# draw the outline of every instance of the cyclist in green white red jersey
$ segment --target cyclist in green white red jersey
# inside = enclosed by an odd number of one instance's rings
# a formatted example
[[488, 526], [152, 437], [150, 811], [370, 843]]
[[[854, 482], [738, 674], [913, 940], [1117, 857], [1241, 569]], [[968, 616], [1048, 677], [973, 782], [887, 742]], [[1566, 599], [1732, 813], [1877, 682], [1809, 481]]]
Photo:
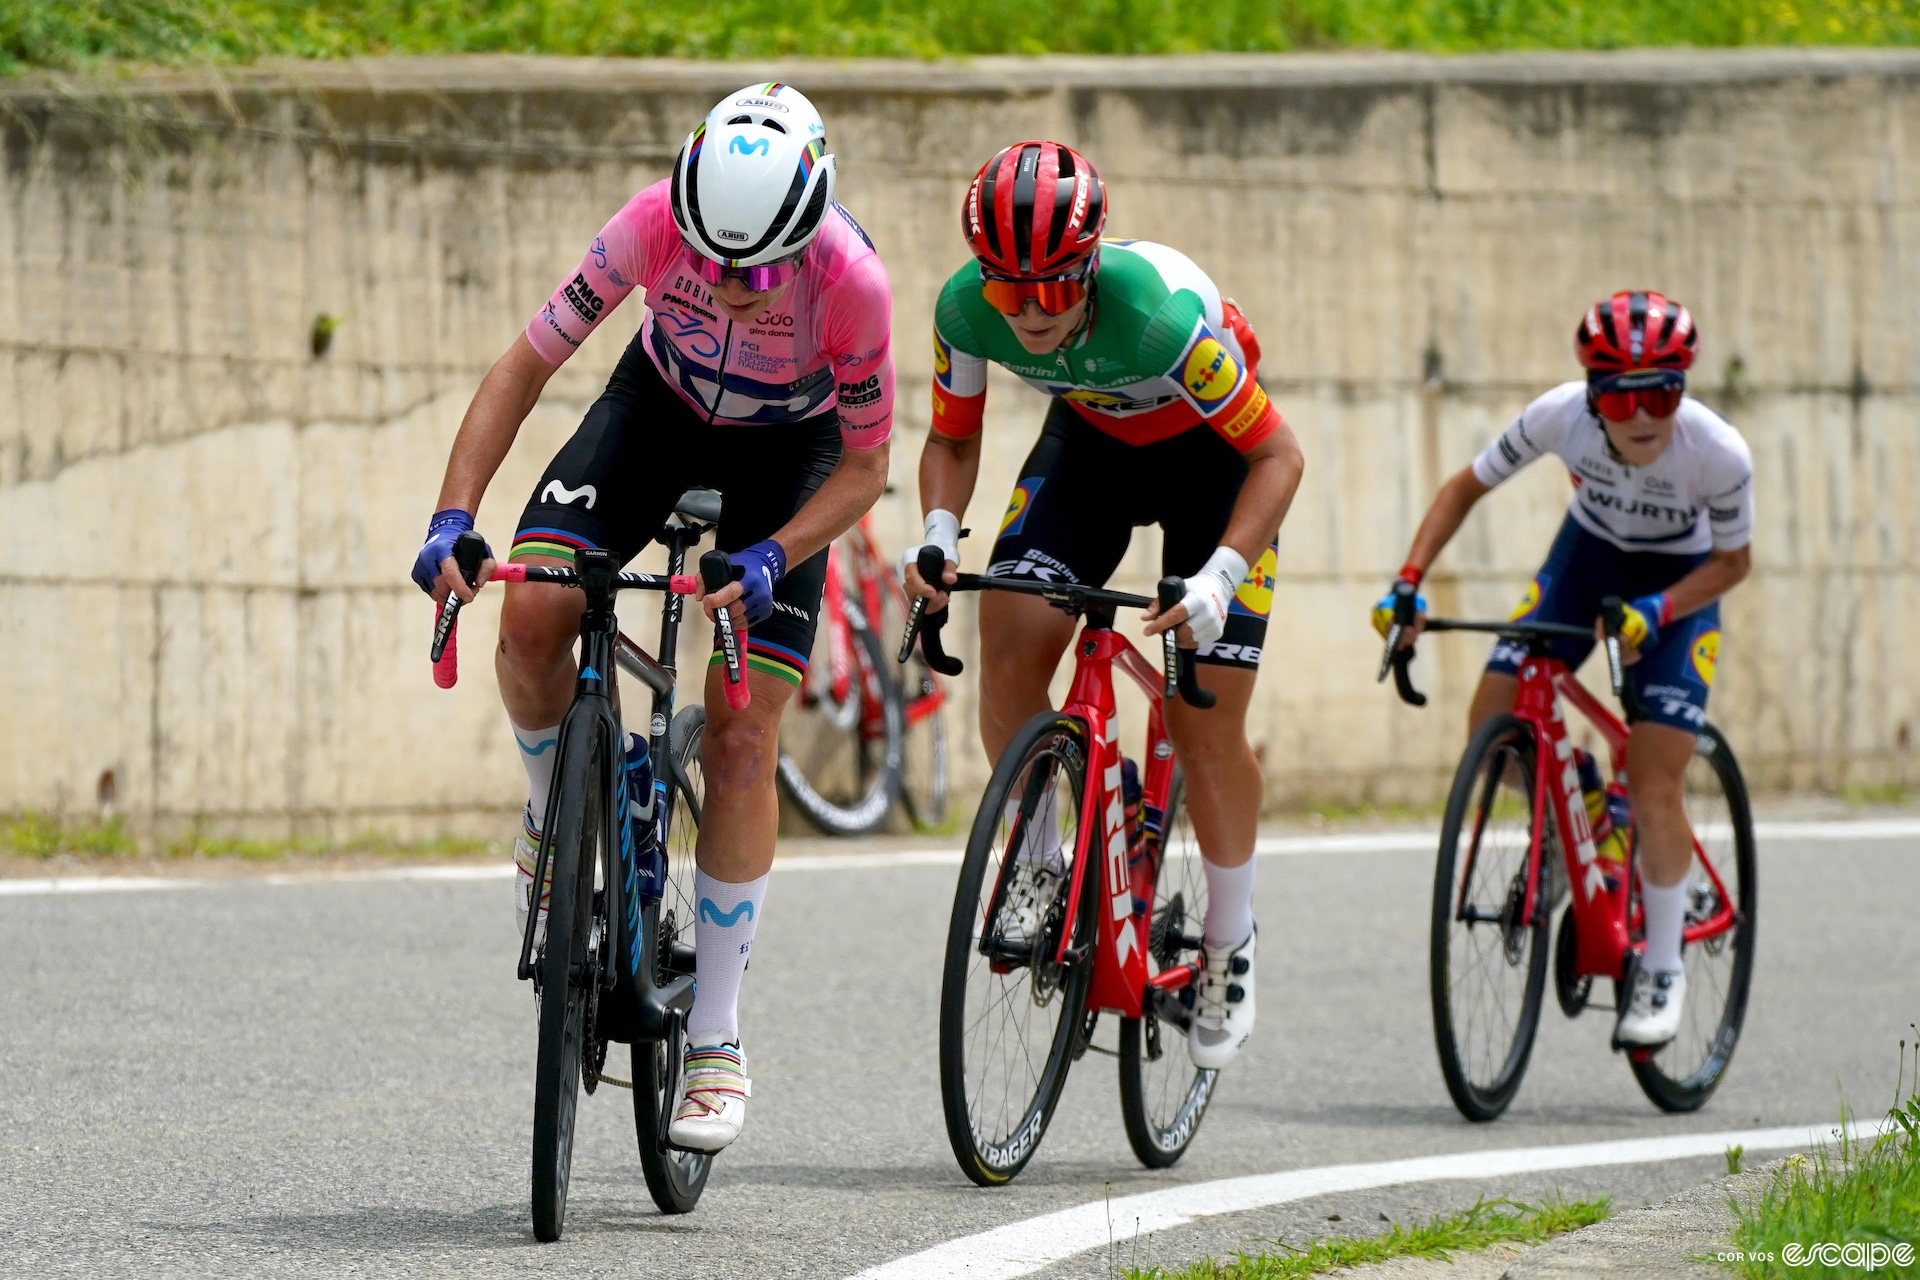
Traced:
[[[532, 564], [571, 564], [579, 548], [607, 549], [625, 563], [658, 534], [687, 488], [718, 488], [724, 499], [715, 542], [734, 564], [737, 580], [702, 599], [709, 616], [724, 608], [747, 630], [749, 705], [736, 711], [725, 702], [718, 666], [708, 667], [702, 760], [706, 796], [695, 857], [697, 985], [669, 1138], [680, 1147], [715, 1152], [739, 1136], [749, 1089], [739, 1042], [737, 996], [764, 903], [779, 813], [774, 785], [779, 717], [806, 669], [825, 580], [828, 543], [855, 523], [881, 494], [887, 476], [894, 376], [890, 352], [891, 293], [883, 266], [865, 234], [833, 197], [836, 170], [819, 113], [791, 84], [767, 83], [728, 95], [686, 139], [670, 177], [644, 188], [611, 218], [572, 272], [483, 381], [454, 442], [438, 506], [413, 574], [424, 590], [472, 598], [449, 553], [549, 377], [633, 291], [644, 291], [645, 315], [600, 397], [533, 487], [513, 544], [513, 559]], [[525, 583], [508, 586], [495, 669], [531, 791], [516, 849], [516, 910], [545, 912], [549, 885], [534, 893], [533, 868], [551, 788], [561, 718], [572, 700], [582, 596], [569, 588]]]
[[[1297, 442], [1257, 379], [1258, 349], [1250, 324], [1192, 261], [1164, 245], [1099, 239], [1107, 213], [1105, 185], [1084, 157], [1057, 142], [1027, 141], [1002, 150], [975, 175], [963, 207], [963, 230], [975, 258], [949, 278], [936, 309], [933, 425], [919, 465], [926, 543], [941, 549], [953, 582], [962, 517], [977, 480], [988, 362], [998, 363], [1053, 399], [1001, 523], [989, 566], [993, 575], [1100, 585], [1118, 566], [1136, 526], [1160, 525], [1163, 573], [1185, 578], [1188, 593], [1175, 609], [1147, 611], [1150, 636], [1178, 626], [1183, 646], [1196, 646], [1201, 681], [1219, 700], [1206, 712], [1170, 700], [1165, 719], [1187, 779], [1188, 808], [1203, 853], [1208, 889], [1201, 976], [1187, 1048], [1197, 1066], [1223, 1067], [1246, 1042], [1254, 1022], [1253, 848], [1261, 797], [1261, 772], [1245, 736], [1245, 717], [1264, 643], [1274, 584], [1278, 534], [1304, 465]], [[981, 741], [993, 759], [1027, 718], [1049, 708], [1049, 680], [1074, 632], [1073, 620], [1036, 597], [988, 592], [981, 600]], [[1063, 876], [1056, 824], [1039, 814], [1015, 863], [1036, 890], [1021, 897], [1036, 920]], [[908, 588], [942, 608], [946, 597], [913, 569], [914, 549], [905, 571]]]
[[[1399, 578], [1417, 589], [1425, 572], [1482, 496], [1549, 451], [1565, 461], [1574, 487], [1568, 515], [1544, 563], [1512, 617], [1597, 628], [1603, 598], [1628, 599], [1621, 639], [1632, 691], [1627, 769], [1644, 920], [1644, 947], [1615, 1034], [1619, 1044], [1659, 1046], [1678, 1034], [1687, 989], [1682, 952], [1693, 850], [1682, 787], [1717, 667], [1720, 639], [1718, 600], [1750, 572], [1753, 507], [1751, 455], [1737, 430], [1683, 391], [1699, 338], [1688, 309], [1654, 292], [1619, 292], [1588, 309], [1574, 341], [1587, 377], [1541, 394], [1471, 465], [1446, 482], [1418, 530]], [[1470, 729], [1514, 707], [1525, 649], [1504, 640], [1495, 646], [1471, 705]], [[1574, 669], [1583, 662], [1597, 641], [1554, 640], [1551, 652]], [[1384, 636], [1391, 623], [1393, 591], [1374, 608], [1373, 622]], [[1404, 643], [1410, 644], [1425, 620], [1422, 612]]]

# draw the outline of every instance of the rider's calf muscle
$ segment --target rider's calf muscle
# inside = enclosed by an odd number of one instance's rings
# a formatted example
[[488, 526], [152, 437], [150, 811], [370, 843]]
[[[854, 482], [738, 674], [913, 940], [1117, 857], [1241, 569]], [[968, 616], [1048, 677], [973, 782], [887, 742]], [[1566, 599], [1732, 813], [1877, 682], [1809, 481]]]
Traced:
[[[558, 723], [571, 703], [576, 670], [574, 648], [585, 603], [580, 591], [546, 584], [508, 583], [502, 610], [496, 672], [502, 698], [512, 722], [526, 729]], [[566, 562], [555, 557], [529, 556], [525, 563], [564, 566]]]

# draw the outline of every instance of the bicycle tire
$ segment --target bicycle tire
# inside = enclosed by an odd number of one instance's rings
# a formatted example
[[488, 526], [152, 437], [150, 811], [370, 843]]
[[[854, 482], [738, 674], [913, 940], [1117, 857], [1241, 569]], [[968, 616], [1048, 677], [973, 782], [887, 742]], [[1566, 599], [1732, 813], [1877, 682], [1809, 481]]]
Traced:
[[[1520, 1086], [1536, 1037], [1547, 971], [1550, 906], [1543, 891], [1529, 922], [1515, 919], [1522, 908], [1534, 806], [1546, 803], [1534, 790], [1537, 745], [1530, 724], [1509, 713], [1488, 718], [1474, 733], [1455, 774], [1444, 818], [1433, 889], [1430, 947], [1430, 989], [1436, 1046], [1448, 1092], [1463, 1117], [1480, 1123], [1502, 1115]], [[1457, 1009], [1456, 976], [1471, 961], [1488, 958], [1485, 944], [1496, 939], [1492, 926], [1497, 925], [1500, 948], [1496, 962], [1511, 972], [1476, 963], [1494, 976], [1483, 983], [1520, 976], [1518, 1000], [1495, 999], [1500, 1010], [1518, 1007], [1510, 1026], [1481, 1031], [1471, 1010]], [[1514, 829], [1506, 828], [1492, 845], [1484, 838], [1494, 817], [1519, 818], [1517, 851]], [[1558, 855], [1551, 816], [1543, 825], [1542, 860]], [[1497, 894], [1497, 914], [1492, 918], [1458, 919], [1473, 904], [1482, 914]], [[1461, 838], [1471, 812], [1470, 865], [1461, 867]], [[1525, 805], [1513, 804], [1509, 783], [1518, 780]], [[1496, 1061], [1488, 1072], [1475, 1072], [1481, 1056]], [[1456, 886], [1462, 900], [1456, 913]]]
[[[950, 1144], [963, 1173], [978, 1186], [1004, 1185], [1031, 1161], [1055, 1109], [1073, 1058], [1091, 976], [1097, 881], [1084, 885], [1070, 943], [1089, 948], [1077, 962], [1053, 963], [1074, 875], [1097, 875], [1097, 867], [1073, 864], [1091, 744], [1085, 722], [1049, 710], [1029, 719], [1003, 752], [976, 814], [957, 884], [944, 961], [939, 1030], [942, 1103]], [[1006, 858], [1004, 808], [1018, 787], [1024, 813], [1037, 807], [1044, 788], [1052, 787], [1062, 815], [1073, 819], [1060, 835], [1068, 865], [1044, 912], [1036, 911], [1038, 936], [1021, 959], [989, 958], [979, 946], [983, 932], [996, 928], [1009, 894], [996, 890]], [[984, 1134], [973, 1104], [996, 1095], [996, 1075], [984, 1059], [973, 1073], [979, 1091], [969, 1090], [969, 1034], [988, 1016], [1005, 1005], [992, 1039], [999, 1046], [1023, 1027], [1011, 1024], [1015, 1001], [1023, 1017], [1029, 1007], [1051, 1018], [1052, 1026], [1035, 1028], [1046, 1050], [1038, 1073], [1022, 1040], [1023, 1060], [998, 1074], [1007, 1076], [992, 1134]], [[969, 992], [977, 985], [988, 1001], [978, 1018], [971, 1018]], [[1028, 1081], [1015, 1087], [1013, 1066], [1023, 1067]], [[1006, 1117], [1017, 1093], [1023, 1096], [1011, 1121]]]
[[562, 762], [551, 862], [551, 886], [544, 944], [538, 959], [541, 996], [534, 1107], [531, 1195], [534, 1234], [542, 1243], [558, 1240], [564, 1225], [588, 1006], [599, 978], [587, 956], [597, 861], [605, 822], [607, 785], [602, 723], [592, 715], [576, 715], [565, 725], [559, 750]]
[[[1192, 987], [1175, 996], [1158, 996], [1150, 987], [1141, 1018], [1122, 1018], [1119, 1036], [1120, 1097], [1126, 1134], [1136, 1156], [1146, 1168], [1171, 1168], [1187, 1150], [1211, 1101], [1219, 1072], [1193, 1066], [1185, 1050], [1185, 1027], [1159, 1014], [1191, 1011]], [[1150, 975], [1197, 957], [1197, 949], [1184, 943], [1198, 942], [1206, 908], [1206, 881], [1199, 847], [1184, 813], [1184, 775], [1176, 768], [1162, 822], [1162, 862], [1155, 882], [1148, 951]]]
[[[1738, 883], [1724, 886], [1735, 900], [1738, 920], [1731, 932], [1686, 948], [1683, 958], [1688, 975], [1687, 1024], [1676, 1039], [1650, 1054], [1628, 1053], [1628, 1061], [1641, 1090], [1661, 1110], [1680, 1114], [1700, 1109], [1719, 1086], [1738, 1041], [1750, 995], [1757, 913], [1757, 847], [1753, 830], [1750, 802], [1742, 773], [1725, 737], [1709, 722], [1698, 736], [1686, 786], [1690, 825], [1709, 828], [1702, 845], [1723, 832], [1727, 857], [1713, 860], [1724, 884], [1730, 869]], [[1726, 801], [1724, 825], [1703, 821], [1711, 811], [1694, 778], [1711, 778]], [[1689, 905], [1688, 920], [1711, 918], [1712, 905], [1699, 900], [1700, 893], [1712, 894], [1710, 878], [1703, 889], [1696, 874], [1699, 863], [1697, 852], [1690, 875], [1696, 899]], [[1700, 1016], [1710, 1004], [1717, 1005], [1708, 1032], [1702, 1032]]]
[[[692, 882], [698, 815], [704, 796], [699, 753], [706, 723], [704, 707], [683, 708], [675, 717], [668, 737], [679, 774], [670, 786], [673, 808], [668, 821], [667, 880], [660, 900], [646, 907], [648, 935], [656, 940], [651, 961], [656, 967], [656, 984], [664, 984], [672, 976], [666, 960], [674, 943], [691, 938], [694, 926]], [[643, 1173], [651, 1198], [663, 1214], [675, 1215], [692, 1211], [701, 1196], [712, 1166], [712, 1154], [685, 1152], [662, 1146], [659, 1140], [661, 1113], [673, 1105], [674, 1058], [683, 1049], [680, 1042], [636, 1040], [631, 1046], [636, 1137]]]
[[[903, 759], [904, 719], [899, 683], [891, 677], [882, 643], [863, 618], [853, 612], [848, 618], [853, 670], [850, 677], [857, 685], [846, 702], [832, 708], [845, 714], [822, 714], [806, 705], [789, 710], [778, 762], [778, 776], [789, 797], [810, 822], [828, 835], [853, 836], [874, 833], [884, 825], [899, 793]], [[877, 759], [872, 732], [877, 714], [880, 732]], [[869, 705], [875, 689], [881, 702], [877, 708]], [[789, 747], [800, 744], [806, 763]], [[833, 777], [835, 770], [850, 777]]]
[[[950, 820], [950, 758], [945, 716], [946, 699], [917, 649], [901, 673], [904, 732], [900, 794], [910, 826], [921, 833], [944, 833]], [[916, 710], [925, 705], [924, 714]]]

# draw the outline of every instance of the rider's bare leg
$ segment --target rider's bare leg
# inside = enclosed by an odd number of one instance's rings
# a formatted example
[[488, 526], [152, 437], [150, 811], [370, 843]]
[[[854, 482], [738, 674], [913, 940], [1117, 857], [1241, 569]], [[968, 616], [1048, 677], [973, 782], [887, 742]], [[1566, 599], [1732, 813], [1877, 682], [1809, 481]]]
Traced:
[[1052, 707], [1048, 686], [1075, 631], [1076, 619], [1039, 598], [1005, 592], [985, 592], [980, 597], [980, 635], [992, 638], [980, 646], [979, 730], [988, 761], [996, 761], [1013, 736], [1030, 717]]
[[[529, 729], [558, 724], [571, 704], [577, 672], [574, 650], [585, 605], [583, 593], [570, 587], [532, 583], [508, 583], [502, 610], [499, 645], [495, 657], [497, 682], [510, 720], [518, 728]], [[570, 567], [568, 560], [548, 556], [524, 556], [518, 563]]]
[[1488, 717], [1512, 711], [1517, 699], [1518, 681], [1515, 676], [1493, 672], [1483, 672], [1470, 705], [1469, 716], [1469, 737]]
[[1642, 721], [1634, 725], [1627, 746], [1627, 768], [1634, 818], [1636, 859], [1640, 868], [1645, 912], [1646, 959], [1651, 969], [1678, 971], [1686, 901], [1686, 882], [1693, 856], [1692, 833], [1684, 808], [1683, 776], [1695, 747], [1696, 735], [1674, 727]]
[[1209, 893], [1206, 929], [1208, 943], [1237, 946], [1251, 931], [1252, 860], [1262, 793], [1261, 769], [1246, 739], [1245, 720], [1255, 682], [1256, 671], [1203, 663], [1196, 668], [1200, 684], [1216, 694], [1216, 706], [1202, 711], [1176, 698], [1166, 704], [1167, 728], [1183, 772], [1187, 810], [1208, 869]]

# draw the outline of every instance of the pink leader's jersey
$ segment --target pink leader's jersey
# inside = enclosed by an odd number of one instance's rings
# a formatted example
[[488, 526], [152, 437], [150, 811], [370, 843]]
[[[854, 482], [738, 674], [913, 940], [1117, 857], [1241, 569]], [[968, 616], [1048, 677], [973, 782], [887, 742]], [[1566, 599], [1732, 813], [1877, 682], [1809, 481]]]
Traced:
[[664, 179], [638, 192], [603, 228], [572, 277], [561, 285], [524, 332], [540, 356], [558, 367], [636, 287], [645, 290], [644, 342], [662, 377], [711, 422], [733, 425], [795, 422], [837, 407], [844, 442], [851, 448], [872, 448], [889, 439], [895, 379], [890, 354], [891, 293], [883, 263], [857, 223], [836, 203], [810, 247], [799, 275], [754, 322], [740, 324], [726, 317], [692, 267], [669, 207], [669, 180]]

